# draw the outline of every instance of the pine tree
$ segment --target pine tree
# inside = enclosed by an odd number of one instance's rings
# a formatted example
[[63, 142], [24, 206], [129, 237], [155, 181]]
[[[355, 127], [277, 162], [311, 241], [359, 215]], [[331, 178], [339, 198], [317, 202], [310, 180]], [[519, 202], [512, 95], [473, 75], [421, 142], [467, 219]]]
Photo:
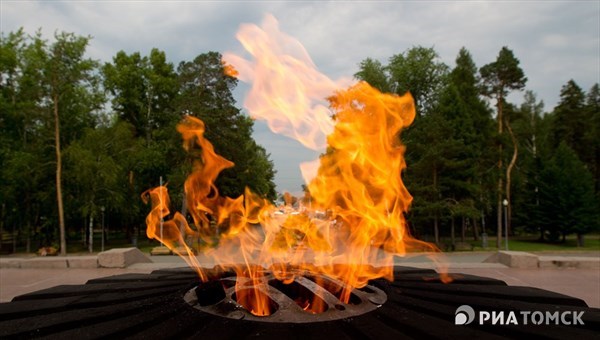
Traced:
[[550, 240], [557, 240], [561, 235], [563, 243], [568, 234], [576, 233], [578, 237], [578, 245], [583, 246], [584, 240], [583, 235], [599, 229], [600, 210], [593, 191], [593, 181], [591, 175], [574, 151], [568, 146], [566, 142], [562, 141], [554, 152], [554, 156], [544, 165], [540, 175], [539, 185], [540, 189], [540, 220], [548, 234]]
[[[518, 151], [516, 141], [512, 132], [503, 113], [503, 109], [506, 97], [511, 90], [519, 90], [523, 89], [527, 80], [522, 70], [519, 66], [519, 61], [510, 49], [503, 47], [499, 53], [497, 60], [484, 66], [479, 70], [483, 81], [482, 91], [483, 95], [496, 100], [498, 132], [498, 136], [502, 136], [505, 126], [511, 136], [513, 147], [513, 156], [505, 171], [503, 159], [503, 144], [498, 142], [498, 160], [497, 165], [498, 169], [497, 204], [497, 247], [500, 248], [502, 237], [502, 206], [503, 196], [505, 195], [508, 202], [508, 220], [510, 224], [510, 214], [511, 206], [509, 193], [510, 187], [510, 177], [511, 171], [517, 159], [517, 153]], [[503, 180], [506, 175], [506, 186], [503, 185]]]

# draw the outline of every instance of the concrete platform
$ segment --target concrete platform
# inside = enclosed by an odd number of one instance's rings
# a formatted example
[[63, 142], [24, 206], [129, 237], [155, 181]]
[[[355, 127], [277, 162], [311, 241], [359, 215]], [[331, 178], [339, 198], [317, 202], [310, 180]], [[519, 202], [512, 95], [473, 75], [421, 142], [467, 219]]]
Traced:
[[80, 256], [78, 257], [68, 257], [67, 259], [67, 263], [69, 268], [97, 268], [99, 267], [98, 258], [97, 256]]
[[499, 263], [511, 268], [570, 268], [593, 269], [600, 270], [600, 255], [594, 252], [578, 254], [579, 253], [561, 255], [547, 254], [538, 254], [516, 251], [498, 251], [487, 258], [482, 262], [487, 263]]
[[506, 265], [507, 267], [514, 268], [520, 268], [524, 269], [529, 268], [538, 268], [538, 256], [530, 253], [517, 251], [499, 251], [497, 254], [497, 261], [502, 264]]
[[[555, 263], [568, 263], [569, 258], [581, 262], [597, 263], [600, 257], [596, 253], [586, 254], [579, 253], [562, 256], [554, 254], [533, 254], [545, 264], [537, 267], [525, 269], [508, 267], [500, 263], [489, 263], [483, 262], [496, 252], [466, 252], [464, 253], [449, 253], [438, 257], [438, 261], [445, 262], [449, 272], [470, 274], [502, 280], [510, 285], [535, 287], [552, 291], [583, 299], [591, 307], [600, 308], [600, 270], [594, 267], [576, 266], [567, 266], [559, 267]], [[26, 258], [0, 257], [0, 302], [8, 302], [15, 296], [63, 284], [84, 284], [90, 279], [129, 273], [150, 273], [155, 269], [187, 267], [186, 261], [177, 256], [145, 256], [148, 262], [131, 264], [126, 268], [100, 268], [94, 260], [98, 256], [70, 256], [65, 258], [55, 257], [40, 261], [41, 257]], [[394, 265], [436, 269], [437, 265], [431, 259], [431, 254], [418, 254], [405, 257], [395, 257]], [[208, 258], [198, 257], [201, 266], [211, 268], [215, 263]], [[36, 268], [32, 265], [49, 265], [54, 268]], [[544, 265], [553, 261], [552, 267]], [[22, 263], [27, 263], [24, 268]], [[93, 268], [82, 268], [89, 266]]]
[[143, 254], [138, 248], [132, 247], [130, 248], [115, 248], [98, 254], [98, 263], [100, 267], [111, 268], [125, 268], [131, 265], [138, 263], [151, 263], [152, 261]]
[[600, 270], [600, 258], [596, 257], [589, 257], [567, 256], [538, 256], [538, 264], [539, 268], [574, 268], [591, 269], [595, 269]]
[[582, 299], [591, 307], [600, 308], [600, 270], [593, 269], [557, 268], [518, 269], [518, 268], [463, 268], [459, 269], [450, 269], [449, 272], [454, 273], [461, 273], [493, 278], [505, 281], [508, 285], [515, 286], [525, 286], [534, 287], [551, 291]]
[[55, 269], [68, 268], [67, 260], [66, 257], [61, 257], [50, 256], [46, 257], [41, 257], [29, 259], [22, 261], [19, 267], [25, 269], [38, 268], [51, 268]]

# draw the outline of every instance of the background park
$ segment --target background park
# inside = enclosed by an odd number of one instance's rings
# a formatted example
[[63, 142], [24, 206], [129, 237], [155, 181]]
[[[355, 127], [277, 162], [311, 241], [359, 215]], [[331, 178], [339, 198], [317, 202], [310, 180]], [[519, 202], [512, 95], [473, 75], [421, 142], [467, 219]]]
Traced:
[[[133, 245], [147, 251], [159, 242], [146, 239], [144, 219], [150, 208], [141, 201], [141, 193], [164, 182], [168, 184], [174, 207], [182, 206], [182, 185], [193, 163], [183, 150], [175, 126], [185, 114], [198, 117], [207, 124], [206, 134], [217, 152], [236, 164], [221, 174], [216, 184], [221, 194], [231, 197], [241, 196], [245, 187], [272, 201], [283, 202], [284, 192], [278, 192], [274, 182], [275, 168], [267, 150], [252, 139], [253, 121], [240, 109], [233, 96], [238, 80], [224, 74], [220, 52], [207, 51], [190, 60], [173, 63], [160, 46], [147, 53], [120, 51], [105, 63], [86, 56], [91, 38], [74, 32], [57, 32], [50, 37], [40, 29], [34, 36], [19, 30], [2, 33], [0, 49], [0, 139], [0, 202], [1, 253], [59, 252], [63, 255]], [[503, 249], [505, 232], [509, 238], [508, 249], [529, 251], [600, 250], [600, 89], [597, 83], [585, 90], [573, 79], [563, 84], [556, 107], [547, 108], [527, 86], [527, 73], [509, 46], [498, 46], [497, 58], [476, 66], [467, 46], [457, 51], [453, 67], [441, 61], [435, 47], [414, 46], [390, 56], [385, 62], [370, 58], [356, 61], [355, 80], [364, 80], [384, 93], [413, 94], [418, 118], [400, 137], [406, 146], [407, 168], [401, 175], [414, 199], [407, 217], [412, 235], [436, 244], [443, 250]], [[303, 192], [286, 201], [301, 204], [310, 201], [310, 193]], [[512, 104], [508, 98], [519, 92], [525, 97], [520, 105]]]

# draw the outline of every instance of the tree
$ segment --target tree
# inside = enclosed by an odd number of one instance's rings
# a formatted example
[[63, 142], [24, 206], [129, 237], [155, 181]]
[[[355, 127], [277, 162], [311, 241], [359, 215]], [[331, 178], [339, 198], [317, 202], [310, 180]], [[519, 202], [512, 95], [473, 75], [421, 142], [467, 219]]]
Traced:
[[600, 154], [600, 128], [598, 127], [600, 123], [600, 90], [598, 84], [594, 85], [587, 94], [580, 88], [574, 80], [570, 80], [561, 88], [560, 101], [552, 114], [552, 145], [556, 147], [563, 141], [572, 149], [576, 152], [580, 160], [584, 162], [592, 174], [595, 183], [596, 193], [598, 193], [598, 185]]
[[597, 83], [590, 88], [587, 95], [585, 107], [585, 121], [590, 123], [588, 127], [584, 132], [583, 144], [586, 145], [589, 151], [582, 160], [586, 163], [592, 174], [595, 184], [595, 193], [600, 201], [600, 85]]
[[[441, 194], [441, 189], [443, 185], [440, 180], [441, 173], [446, 170], [450, 159], [446, 156], [452, 153], [448, 150], [455, 149], [455, 145], [445, 141], [451, 134], [449, 127], [444, 125], [443, 118], [434, 109], [440, 93], [444, 87], [448, 71], [448, 67], [440, 61], [437, 52], [432, 48], [427, 48], [418, 46], [409, 49], [402, 53], [392, 56], [389, 60], [389, 64], [385, 66], [378, 61], [368, 58], [359, 63], [359, 70], [354, 76], [358, 79], [368, 82], [372, 86], [383, 92], [389, 92], [403, 95], [409, 91], [414, 99], [417, 113], [420, 117], [403, 134], [403, 141], [407, 146], [407, 168], [405, 173], [408, 189], [413, 192], [415, 198], [411, 210], [410, 221], [415, 225], [422, 223], [432, 223], [436, 242], [439, 244], [439, 224], [448, 209], [448, 203]], [[425, 118], [429, 113], [433, 116]]]
[[511, 108], [511, 123], [514, 127], [514, 133], [522, 151], [515, 168], [513, 195], [513, 226], [523, 226], [527, 231], [540, 232], [540, 240], [544, 239], [544, 232], [542, 227], [538, 222], [539, 196], [539, 173], [541, 169], [541, 155], [550, 154], [547, 150], [548, 120], [543, 118], [544, 102], [538, 101], [535, 94], [531, 91], [526, 91], [522, 105], [518, 108]]
[[136, 147], [129, 123], [119, 122], [110, 127], [100, 126], [93, 129], [88, 128], [80, 139], [71, 143], [65, 151], [67, 178], [71, 184], [66, 194], [78, 203], [73, 208], [79, 212], [83, 218], [92, 221], [100, 211], [100, 207], [104, 207], [106, 211], [123, 214], [125, 210], [131, 209], [131, 205], [125, 204], [127, 197], [126, 183], [127, 173], [123, 167], [128, 165], [127, 159], [132, 157]]
[[[98, 88], [98, 79], [95, 74], [96, 62], [84, 57], [89, 38], [76, 36], [71, 33], [56, 33], [52, 44], [43, 39], [40, 30], [33, 36], [25, 36], [22, 29], [6, 38], [2, 37], [1, 61], [2, 65], [2, 108], [6, 115], [2, 115], [2, 125], [7, 124], [2, 136], [8, 140], [9, 152], [2, 152], [3, 158], [3, 179], [9, 180], [9, 197], [3, 202], [13, 205], [13, 212], [17, 211], [27, 214], [17, 222], [26, 224], [25, 232], [28, 236], [28, 246], [32, 227], [40, 223], [45, 224], [48, 235], [52, 234], [52, 216], [56, 216], [58, 220], [62, 254], [66, 254], [65, 215], [63, 202], [62, 165], [62, 149], [72, 141], [80, 136], [84, 128], [93, 125], [95, 119], [92, 113], [100, 107], [104, 99]], [[56, 197], [58, 211], [51, 211], [44, 202], [48, 202], [52, 194]], [[44, 184], [53, 182], [49, 176], [51, 168], [46, 164], [54, 164], [54, 190]], [[25, 183], [26, 187], [19, 187], [18, 183]], [[54, 150], [48, 146], [54, 143]], [[54, 160], [49, 156], [55, 154]], [[34, 234], [37, 227], [33, 227]]]
[[553, 112], [553, 146], [557, 147], [563, 141], [572, 149], [576, 152], [580, 159], [585, 159], [586, 153], [590, 148], [583, 143], [586, 127], [589, 121], [586, 116], [585, 108], [585, 93], [577, 84], [574, 80], [570, 80], [562, 87], [560, 95], [560, 101]]
[[[503, 106], [507, 95], [513, 90], [519, 90], [523, 89], [527, 80], [522, 70], [519, 66], [519, 60], [515, 58], [512, 51], [504, 46], [499, 53], [496, 61], [483, 66], [480, 70], [483, 83], [482, 90], [482, 95], [496, 100], [498, 131], [498, 135], [501, 137], [507, 121], [503, 114]], [[502, 211], [503, 189], [503, 145], [500, 141], [498, 144], [498, 169], [497, 206], [497, 247], [500, 248], [502, 236]], [[506, 186], [507, 192], [505, 192], [510, 216], [510, 199], [509, 195], [510, 187], [510, 174], [517, 159], [518, 148], [509, 124], [507, 127], [513, 143], [513, 156], [506, 170]]]
[[149, 56], [142, 57], [138, 51], [128, 56], [124, 51], [119, 51], [113, 59], [113, 63], [106, 63], [102, 69], [104, 76], [104, 85], [109, 91], [113, 97], [112, 101], [113, 107], [121, 120], [128, 122], [135, 128], [136, 137], [144, 137], [148, 146], [153, 139], [153, 132], [166, 126], [175, 119], [173, 107], [175, 98], [177, 94], [177, 77], [173, 64], [167, 62], [165, 53], [153, 47]]
[[368, 58], [359, 63], [359, 70], [354, 76], [358, 79], [366, 81], [372, 86], [385, 93], [394, 93], [402, 95], [409, 91], [414, 99], [417, 110], [417, 114], [422, 115], [426, 114], [434, 107], [438, 96], [443, 87], [448, 70], [447, 65], [440, 61], [437, 52], [432, 48], [417, 46], [409, 49], [402, 53], [394, 55], [389, 59], [389, 64], [385, 66], [378, 61]]
[[453, 162], [453, 169], [446, 174], [447, 191], [444, 195], [454, 203], [452, 209], [454, 216], [462, 218], [461, 235], [463, 242], [467, 222], [473, 226], [473, 234], [476, 241], [479, 233], [478, 221], [485, 213], [487, 202], [486, 188], [488, 184], [488, 170], [491, 158], [488, 145], [492, 135], [492, 123], [487, 105], [479, 97], [479, 79], [477, 73], [477, 69], [468, 51], [463, 47], [458, 54], [455, 67], [449, 74], [447, 85], [440, 95], [436, 109], [443, 115], [444, 119], [452, 129], [452, 138], [458, 146]]
[[437, 98], [444, 85], [445, 79], [449, 67], [439, 60], [439, 56], [433, 47], [427, 48], [421, 46], [417, 46], [409, 49], [403, 53], [392, 56], [387, 67], [390, 76], [389, 83], [392, 92], [401, 95], [410, 92], [414, 99], [417, 110], [417, 114], [422, 115], [427, 114], [435, 106]]
[[[89, 125], [93, 120], [89, 113], [99, 108], [103, 101], [98, 91], [98, 78], [94, 72], [98, 64], [95, 60], [83, 58], [90, 38], [76, 36], [70, 33], [55, 34], [56, 41], [47, 48], [47, 62], [44, 71], [44, 81], [48, 87], [48, 98], [51, 105], [54, 119], [54, 132], [56, 159], [56, 191], [60, 236], [61, 255], [66, 255], [66, 237], [62, 187], [62, 152], [61, 139], [68, 143], [70, 138], [61, 134], [61, 125], [65, 128], [79, 127]], [[67, 132], [76, 131], [66, 128]]]
[[[127, 184], [123, 183], [127, 200], [131, 202], [129, 210], [118, 210], [121, 219], [127, 226], [127, 234], [133, 233], [137, 227], [142, 227], [144, 206], [139, 198], [140, 193], [153, 186], [159, 186], [161, 176], [164, 182], [169, 182], [173, 176], [179, 181], [184, 157], [175, 127], [181, 116], [174, 110], [178, 94], [178, 83], [174, 65], [168, 62], [164, 52], [154, 47], [146, 57], [137, 52], [128, 54], [123, 51], [118, 52], [111, 62], [103, 64], [104, 85], [112, 97], [112, 107], [119, 121], [127, 124], [132, 130], [134, 139], [131, 146], [130, 157], [121, 160], [120, 165], [128, 179]], [[177, 189], [173, 184], [173, 195], [177, 198], [181, 197]]]
[[584, 246], [584, 235], [591, 231], [595, 231], [599, 229], [600, 216], [599, 207], [594, 195], [593, 182], [591, 175], [574, 151], [563, 140], [554, 152], [554, 156], [545, 164], [540, 174], [540, 219], [549, 235], [550, 240], [557, 240], [561, 234], [563, 243], [567, 234], [576, 233], [578, 237], [578, 246]]
[[237, 79], [225, 74], [221, 55], [215, 51], [198, 55], [193, 61], [179, 63], [178, 70], [180, 94], [177, 103], [177, 112], [179, 112], [197, 117], [204, 121], [206, 128], [205, 136], [214, 145], [216, 153], [235, 163], [235, 167], [223, 171], [217, 179], [216, 184], [221, 194], [230, 197], [236, 197], [243, 194], [246, 186], [259, 195], [273, 199], [276, 195], [273, 182], [274, 172], [272, 162], [268, 159], [268, 155], [262, 147], [258, 146], [251, 136], [253, 121], [245, 115], [236, 107], [232, 92], [237, 85]]
[[389, 80], [389, 76], [386, 67], [382, 65], [379, 61], [368, 58], [359, 63], [359, 71], [353, 75], [356, 78], [365, 81], [378, 90], [383, 93], [387, 93], [391, 92]]
[[450, 209], [456, 201], [449, 200], [447, 196], [443, 196], [448, 192], [447, 172], [452, 170], [455, 165], [454, 160], [459, 151], [460, 146], [457, 140], [453, 138], [451, 125], [447, 124], [442, 115], [436, 111], [414, 122], [412, 128], [403, 133], [403, 141], [407, 147], [405, 156], [407, 165], [405, 172], [405, 182], [414, 199], [410, 212], [409, 219], [414, 226], [423, 223], [433, 223], [434, 237], [436, 244], [440, 244], [439, 233], [440, 221], [449, 219]]

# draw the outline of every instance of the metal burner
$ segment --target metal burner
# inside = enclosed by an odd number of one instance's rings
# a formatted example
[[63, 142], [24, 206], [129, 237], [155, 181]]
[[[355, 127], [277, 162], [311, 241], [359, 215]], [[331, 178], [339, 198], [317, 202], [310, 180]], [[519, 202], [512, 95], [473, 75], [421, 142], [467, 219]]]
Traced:
[[[227, 277], [201, 284], [197, 287], [190, 290], [184, 295], [184, 300], [190, 305], [197, 309], [210, 314], [233, 319], [240, 319], [263, 322], [294, 323], [301, 323], [327, 321], [349, 318], [367, 313], [381, 307], [387, 300], [387, 296], [382, 290], [370, 285], [352, 291], [349, 303], [343, 303], [336, 296], [344, 287], [343, 283], [321, 275], [298, 276], [290, 283], [285, 283], [275, 278], [274, 274], [270, 273], [263, 277], [259, 285], [255, 285], [249, 278], [242, 278], [238, 284], [254, 294], [260, 294], [266, 297], [272, 312], [269, 316], [256, 316], [249, 311], [237, 300], [235, 291], [236, 277]], [[320, 304], [322, 312], [317, 313], [312, 311], [308, 302]]]

